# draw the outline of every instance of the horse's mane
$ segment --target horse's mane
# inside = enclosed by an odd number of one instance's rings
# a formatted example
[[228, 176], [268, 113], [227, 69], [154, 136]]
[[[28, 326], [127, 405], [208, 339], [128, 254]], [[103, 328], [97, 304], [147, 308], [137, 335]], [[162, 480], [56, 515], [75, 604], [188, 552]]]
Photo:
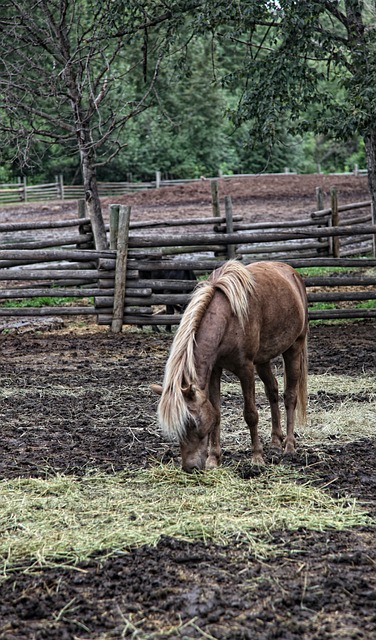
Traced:
[[248, 315], [249, 303], [249, 297], [254, 291], [254, 281], [251, 272], [242, 264], [234, 260], [230, 260], [221, 267], [213, 272], [207, 281], [200, 282], [196, 287], [185, 311], [173, 341], [169, 357], [166, 364], [162, 394], [158, 409], [159, 421], [163, 432], [169, 437], [176, 437], [180, 440], [184, 439], [187, 422], [193, 418], [189, 411], [184, 397], [183, 390], [191, 385], [197, 385], [197, 374], [195, 365], [194, 352], [195, 338], [202, 319], [217, 289], [221, 290], [228, 300], [232, 312], [238, 319], [243, 329]]

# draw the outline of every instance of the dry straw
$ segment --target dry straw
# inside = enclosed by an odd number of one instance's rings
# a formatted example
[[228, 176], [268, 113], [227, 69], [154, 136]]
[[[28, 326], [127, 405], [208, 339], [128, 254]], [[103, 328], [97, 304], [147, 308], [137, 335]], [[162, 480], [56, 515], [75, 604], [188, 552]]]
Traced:
[[3, 481], [0, 485], [0, 540], [1, 574], [6, 578], [13, 570], [28, 570], [35, 565], [42, 566], [51, 562], [74, 563], [96, 552], [111, 552], [145, 544], [155, 545], [162, 534], [186, 540], [201, 540], [222, 543], [237, 540], [246, 542], [256, 555], [266, 556], [277, 551], [270, 544], [269, 534], [274, 530], [304, 528], [317, 530], [342, 529], [356, 525], [371, 524], [370, 517], [354, 502], [335, 500], [323, 490], [301, 483], [297, 474], [282, 466], [267, 468], [259, 477], [248, 480], [241, 479], [235, 469], [225, 468], [198, 475], [187, 475], [173, 465], [157, 465], [145, 470], [109, 475], [94, 473], [80, 479], [68, 476], [56, 476], [44, 479], [22, 479]]
[[[374, 437], [375, 428], [376, 378], [365, 375], [359, 375], [355, 377], [328, 374], [310, 375], [308, 382], [309, 401], [306, 426], [297, 426], [300, 445], [312, 445], [316, 447], [326, 443], [332, 443], [334, 437], [337, 441], [348, 442], [365, 437]], [[222, 388], [224, 397], [222, 409], [223, 437], [223, 444], [232, 449], [237, 446], [245, 447], [250, 444], [249, 438], [242, 414], [242, 404], [236, 401], [241, 396], [240, 388], [238, 382], [225, 382]], [[270, 411], [261, 382], [258, 381], [256, 386], [259, 415], [259, 430], [264, 442], [268, 442], [270, 438]], [[280, 391], [283, 387], [283, 377], [277, 375]]]

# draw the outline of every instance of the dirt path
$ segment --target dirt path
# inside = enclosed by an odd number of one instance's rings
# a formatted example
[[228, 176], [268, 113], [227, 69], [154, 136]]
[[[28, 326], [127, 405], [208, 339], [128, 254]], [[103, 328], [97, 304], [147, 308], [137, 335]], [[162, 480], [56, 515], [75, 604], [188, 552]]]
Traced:
[[[278, 638], [285, 640], [371, 639], [375, 637], [376, 559], [375, 529], [357, 528], [350, 531], [276, 531], [272, 541], [280, 548], [280, 558], [259, 561], [242, 542], [221, 546], [162, 538], [156, 547], [145, 546], [126, 553], [102, 554], [74, 568], [35, 568], [31, 574], [16, 574], [0, 585], [0, 638], [7, 640], [38, 639], [177, 638], [199, 638], [268, 640]], [[46, 472], [82, 475], [92, 467], [109, 474], [126, 467], [139, 468], [150, 464], [151, 458], [178, 459], [178, 451], [164, 443], [155, 427], [155, 401], [148, 389], [149, 382], [161, 379], [171, 337], [164, 333], [133, 331], [118, 336], [84, 325], [80, 330], [2, 335], [0, 372], [5, 396], [2, 403], [2, 451], [0, 459], [0, 478], [40, 476]], [[376, 438], [303, 450], [289, 463], [333, 495], [355, 497], [368, 503], [370, 513], [376, 514], [376, 475], [375, 470]], [[315, 373], [331, 372], [352, 375], [374, 372], [374, 350], [376, 325], [373, 321], [349, 324], [313, 326], [310, 337], [310, 372]], [[224, 464], [236, 461], [245, 478], [249, 464], [249, 444], [246, 430], [244, 452], [225, 451]], [[86, 391], [77, 397], [67, 392], [79, 386]], [[119, 425], [119, 416], [126, 416], [126, 427]], [[22, 394], [11, 394], [13, 388], [24, 389]], [[118, 401], [104, 402], [107, 393]]]
[[[316, 209], [316, 188], [321, 187], [324, 195], [325, 206], [330, 206], [330, 188], [336, 186], [340, 204], [370, 200], [366, 177], [349, 175], [298, 175], [288, 174], [286, 175], [262, 175], [238, 178], [228, 178], [219, 180], [219, 196], [223, 206], [223, 197], [230, 194], [233, 204], [234, 214], [242, 214], [247, 220], [256, 221], [275, 220], [280, 218], [295, 219], [305, 216]], [[128, 204], [132, 206], [132, 220], [165, 219], [185, 217], [212, 216], [210, 180], [202, 180], [197, 182], [180, 184], [155, 190], [142, 190], [121, 196], [102, 198], [103, 214], [108, 219], [108, 207], [110, 203]], [[77, 204], [73, 201], [47, 203], [15, 204], [0, 207], [0, 222], [15, 222], [26, 219], [40, 220], [62, 219], [77, 217]]]

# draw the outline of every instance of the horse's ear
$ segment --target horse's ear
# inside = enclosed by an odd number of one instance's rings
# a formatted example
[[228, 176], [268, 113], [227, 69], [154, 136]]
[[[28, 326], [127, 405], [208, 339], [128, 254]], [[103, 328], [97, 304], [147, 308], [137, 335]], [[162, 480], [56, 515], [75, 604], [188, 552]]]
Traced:
[[191, 384], [187, 386], [189, 387], [182, 388], [182, 392], [186, 400], [194, 400], [196, 396], [196, 389], [195, 385]]
[[151, 384], [150, 387], [152, 391], [158, 395], [162, 395], [163, 388], [161, 385], [155, 384]]

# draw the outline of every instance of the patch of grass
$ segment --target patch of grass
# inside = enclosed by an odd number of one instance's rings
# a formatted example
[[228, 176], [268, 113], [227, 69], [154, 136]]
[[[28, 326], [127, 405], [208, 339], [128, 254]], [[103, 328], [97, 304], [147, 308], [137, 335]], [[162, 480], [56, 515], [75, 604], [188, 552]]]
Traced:
[[376, 308], [376, 300], [370, 300], [362, 302], [356, 304], [355, 307], [358, 308], [372, 309]]
[[0, 303], [0, 306], [6, 308], [21, 308], [36, 307], [36, 308], [48, 306], [54, 307], [63, 306], [70, 303], [75, 302], [79, 303], [84, 300], [88, 300], [88, 298], [77, 299], [76, 297], [56, 297], [45, 296], [41, 297], [29, 298], [18, 299], [14, 299]]
[[276, 551], [268, 541], [268, 536], [273, 530], [286, 529], [295, 530], [301, 527], [314, 530], [343, 529], [353, 526], [371, 524], [371, 518], [352, 500], [335, 500], [322, 490], [299, 482], [299, 474], [281, 465], [265, 469], [259, 477], [248, 480], [241, 479], [232, 468], [223, 468], [202, 474], [187, 475], [172, 464], [154, 466], [146, 470], [108, 475], [93, 473], [81, 479], [61, 475], [43, 479], [24, 479], [8, 480], [0, 482], [0, 559], [2, 576], [7, 577], [11, 571], [30, 569], [33, 565], [42, 566], [51, 562], [72, 563], [86, 558], [93, 552], [123, 550], [144, 544], [155, 545], [162, 534], [182, 539], [211, 541], [222, 544], [236, 540], [246, 540], [253, 552], [262, 558]]
[[322, 266], [324, 267], [316, 266], [314, 267], [299, 267], [295, 269], [300, 273], [302, 277], [306, 277], [325, 276], [329, 275], [332, 273], [345, 273], [352, 270], [348, 267], [343, 267], [337, 266], [339, 267], [331, 266], [330, 267]]

